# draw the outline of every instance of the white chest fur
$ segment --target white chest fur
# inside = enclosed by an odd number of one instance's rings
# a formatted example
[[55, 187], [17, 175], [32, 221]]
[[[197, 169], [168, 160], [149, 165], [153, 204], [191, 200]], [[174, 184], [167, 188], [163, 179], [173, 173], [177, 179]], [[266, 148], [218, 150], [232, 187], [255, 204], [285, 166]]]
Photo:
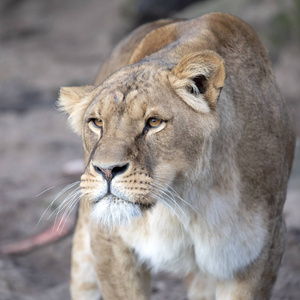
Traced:
[[181, 215], [180, 219], [161, 204], [156, 205], [155, 209], [144, 218], [132, 223], [129, 227], [120, 229], [120, 234], [123, 239], [130, 247], [134, 248], [140, 260], [147, 263], [155, 271], [162, 270], [181, 275], [187, 274], [198, 269], [217, 278], [224, 279], [232, 277], [235, 272], [245, 267], [258, 257], [264, 243], [266, 232], [262, 216], [248, 212], [244, 213], [238, 206], [237, 199], [229, 199], [225, 196], [220, 196], [213, 192], [204, 199], [206, 204], [198, 214], [192, 211], [186, 212], [185, 216]]
[[158, 204], [153, 212], [149, 213], [145, 219], [132, 223], [130, 227], [120, 229], [121, 236], [128, 245], [133, 248], [137, 254], [140, 261], [145, 262], [150, 265], [153, 269], [155, 271], [165, 270], [173, 273], [187, 273], [195, 269], [195, 260], [193, 242], [191, 238], [184, 228], [184, 226], [179, 222], [177, 217], [170, 213], [162, 204]]

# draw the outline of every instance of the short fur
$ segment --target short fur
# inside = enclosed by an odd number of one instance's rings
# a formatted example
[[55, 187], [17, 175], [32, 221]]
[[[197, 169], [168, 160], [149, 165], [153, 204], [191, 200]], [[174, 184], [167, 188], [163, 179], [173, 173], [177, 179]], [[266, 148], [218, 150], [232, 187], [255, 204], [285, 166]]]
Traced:
[[[73, 244], [72, 267], [72, 299], [118, 299], [150, 299], [149, 270], [163, 270], [186, 278], [189, 299], [249, 299], [264, 300], [269, 299], [281, 260], [285, 243], [285, 228], [282, 212], [293, 158], [295, 137], [291, 119], [286, 103], [278, 92], [267, 53], [253, 30], [241, 20], [228, 14], [214, 13], [191, 20], [163, 20], [144, 25], [136, 30], [119, 44], [101, 69], [94, 86], [62, 88], [59, 101], [62, 109], [68, 113], [73, 129], [83, 137], [86, 167], [81, 179], [83, 197]], [[154, 117], [159, 126], [152, 128], [149, 123]], [[103, 126], [97, 127], [92, 123], [101, 118]]]

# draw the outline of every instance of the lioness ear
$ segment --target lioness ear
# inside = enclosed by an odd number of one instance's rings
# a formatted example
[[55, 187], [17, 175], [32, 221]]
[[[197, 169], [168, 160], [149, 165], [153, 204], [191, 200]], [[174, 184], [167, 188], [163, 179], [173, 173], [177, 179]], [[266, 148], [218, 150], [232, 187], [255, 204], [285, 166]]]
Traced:
[[177, 65], [173, 68], [169, 77], [171, 83], [177, 94], [190, 106], [197, 111], [207, 113], [216, 107], [217, 101], [222, 87], [223, 87], [225, 79], [225, 72], [224, 63], [221, 57], [216, 52], [206, 50], [208, 51], [195, 52], [187, 55], [182, 58]]
[[62, 87], [60, 90], [60, 94], [59, 98], [58, 103], [59, 110], [64, 112], [69, 115], [69, 121], [72, 128], [77, 134], [81, 135], [82, 131], [82, 121], [84, 113], [89, 105], [93, 99], [91, 96], [92, 91], [96, 88], [93, 86], [85, 86], [81, 87]]

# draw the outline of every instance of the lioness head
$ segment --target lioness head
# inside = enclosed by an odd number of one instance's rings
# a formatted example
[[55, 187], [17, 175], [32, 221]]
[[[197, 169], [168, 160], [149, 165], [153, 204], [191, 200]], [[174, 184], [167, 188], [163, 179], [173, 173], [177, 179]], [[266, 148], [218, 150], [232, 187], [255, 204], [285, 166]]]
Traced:
[[59, 106], [68, 113], [71, 126], [78, 134], [82, 135], [86, 158], [86, 167], [81, 179], [82, 192], [93, 205], [91, 216], [106, 226], [113, 226], [119, 224], [127, 224], [133, 217], [140, 216], [151, 209], [158, 202], [162, 202], [168, 207], [174, 205], [172, 194], [201, 177], [201, 173], [207, 171], [210, 154], [210, 140], [218, 125], [217, 101], [225, 79], [224, 61], [213, 51], [203, 51], [186, 55], [175, 65], [147, 60], [123, 68], [112, 75], [98, 87], [93, 86], [61, 88]]

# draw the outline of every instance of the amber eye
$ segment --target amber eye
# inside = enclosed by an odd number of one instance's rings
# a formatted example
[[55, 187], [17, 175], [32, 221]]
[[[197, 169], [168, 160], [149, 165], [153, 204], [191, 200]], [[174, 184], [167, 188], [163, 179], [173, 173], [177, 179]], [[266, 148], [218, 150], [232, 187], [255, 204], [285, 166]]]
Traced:
[[103, 126], [103, 121], [100, 119], [92, 119], [91, 121], [95, 127], [100, 128], [104, 127]]
[[149, 118], [147, 124], [150, 126], [148, 127], [154, 128], [158, 127], [162, 122], [163, 121], [157, 118]]

